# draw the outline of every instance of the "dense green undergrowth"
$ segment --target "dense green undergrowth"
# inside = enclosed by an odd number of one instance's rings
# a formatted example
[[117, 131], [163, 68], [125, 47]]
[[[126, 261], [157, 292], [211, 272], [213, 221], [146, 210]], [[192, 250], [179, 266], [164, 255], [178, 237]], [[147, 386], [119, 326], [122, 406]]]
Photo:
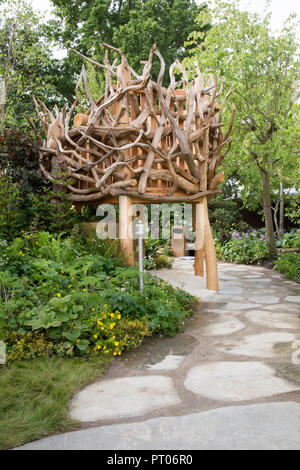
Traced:
[[[246, 231], [233, 231], [227, 234], [225, 240], [220, 237], [220, 234], [215, 234], [214, 238], [215, 240], [216, 251], [218, 259], [234, 263], [253, 264], [260, 264], [271, 257], [269, 251], [266, 237], [264, 229], [257, 230], [249, 229]], [[275, 269], [283, 273], [288, 277], [300, 283], [299, 265], [300, 267], [300, 257], [299, 253], [295, 252], [280, 253], [280, 249], [300, 249], [300, 229], [285, 233], [282, 237], [276, 239], [276, 245], [279, 250], [279, 258], [274, 260], [275, 264]]]
[[76, 235], [62, 239], [44, 231], [20, 237], [11, 242], [2, 241], [0, 249], [0, 339], [6, 343], [8, 361], [38, 357], [42, 355], [77, 356], [99, 354], [119, 356], [123, 352], [139, 345], [145, 337], [153, 334], [172, 335], [182, 330], [185, 318], [192, 313], [191, 308], [194, 298], [182, 290], [173, 288], [165, 282], [146, 273], [144, 277], [144, 291], [140, 295], [137, 269], [123, 266], [121, 259], [113, 254], [113, 246], [96, 239], [92, 241], [83, 240]]
[[299, 252], [293, 253], [295, 252], [288, 252], [279, 257], [277, 261], [275, 263], [275, 269], [280, 272], [285, 274], [288, 278], [300, 283], [300, 254]]

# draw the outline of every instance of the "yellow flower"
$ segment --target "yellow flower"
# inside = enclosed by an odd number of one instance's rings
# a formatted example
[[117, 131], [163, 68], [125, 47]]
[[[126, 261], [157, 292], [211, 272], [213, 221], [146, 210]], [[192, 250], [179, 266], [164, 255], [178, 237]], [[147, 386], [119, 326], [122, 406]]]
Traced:
[[83, 288], [82, 291], [85, 292], [86, 292], [86, 288]]
[[56, 296], [60, 298], [61, 297], [61, 293], [57, 293]]
[[25, 237], [28, 239], [31, 237], [28, 235]]
[[119, 313], [117, 316], [117, 319], [121, 319], [121, 315]]
[[80, 339], [76, 339], [76, 343], [79, 343], [80, 341]]
[[37, 240], [35, 243], [37, 246], [39, 244]]
[[115, 325], [115, 323], [111, 323], [110, 325], [110, 329], [113, 329]]
[[20, 252], [18, 253], [22, 255], [22, 251], [18, 251]]
[[73, 293], [75, 293], [75, 290], [70, 291]]
[[90, 309], [93, 311], [96, 309], [94, 308]]
[[107, 317], [106, 313], [105, 315], [104, 313], [103, 318], [106, 319]]
[[115, 339], [115, 336], [113, 336], [113, 339]]
[[117, 340], [114, 344], [116, 345], [114, 346], [118, 346], [119, 344], [119, 342]]
[[111, 317], [114, 317], [114, 313], [111, 313]]
[[98, 338], [98, 334], [95, 334], [94, 337], [96, 340]]
[[70, 289], [72, 287], [71, 283], [68, 287]]
[[104, 327], [102, 325], [101, 330], [104, 330]]
[[23, 252], [21, 256], [24, 256], [24, 254]]
[[97, 348], [98, 350], [101, 349], [100, 345], [97, 345]]
[[106, 349], [106, 345], [104, 345], [103, 348], [104, 351]]
[[117, 354], [117, 352], [114, 352], [113, 355], [116, 356]]
[[105, 350], [104, 352], [105, 354], [109, 353], [109, 350]]
[[118, 351], [118, 355], [121, 355], [121, 351]]

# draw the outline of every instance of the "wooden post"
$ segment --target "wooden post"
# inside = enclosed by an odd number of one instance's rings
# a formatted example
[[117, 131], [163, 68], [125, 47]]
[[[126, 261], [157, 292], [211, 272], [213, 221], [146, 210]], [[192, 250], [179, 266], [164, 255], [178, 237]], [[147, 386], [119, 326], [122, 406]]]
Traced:
[[120, 245], [121, 249], [124, 254], [125, 258], [125, 263], [131, 266], [134, 266], [134, 255], [133, 238], [132, 233], [129, 232], [132, 226], [131, 205], [131, 198], [127, 196], [119, 196], [119, 231]]
[[218, 291], [219, 289], [217, 261], [214, 242], [211, 230], [209, 218], [208, 214], [207, 199], [205, 196], [202, 203], [204, 214], [204, 242], [203, 246], [205, 258], [206, 268], [206, 289], [211, 290]]
[[[130, 197], [126, 196], [119, 196], [119, 230], [120, 246], [125, 258], [125, 263], [131, 266], [135, 266], [134, 255], [134, 245], [133, 234], [128, 232], [132, 229], [132, 224], [131, 207], [132, 203]], [[126, 127], [129, 123], [128, 102], [127, 104], [127, 109], [123, 115], [119, 124], [120, 127]], [[114, 112], [115, 112], [117, 116], [121, 109], [122, 101], [118, 100], [115, 104]], [[124, 78], [127, 85], [130, 80], [130, 73], [126, 68], [124, 71]], [[125, 150], [124, 152], [125, 160], [130, 157], [130, 150]], [[119, 140], [119, 145], [121, 146], [129, 142], [125, 139]], [[118, 74], [122, 75], [122, 65], [120, 64], [117, 68]], [[126, 167], [123, 171], [129, 176], [131, 175], [129, 171]], [[118, 87], [122, 87], [122, 83], [118, 82]]]
[[[204, 232], [203, 248], [205, 257], [206, 273], [206, 288], [210, 290], [218, 291], [219, 289], [218, 277], [217, 262], [213, 237], [212, 235], [208, 213], [207, 198], [208, 197], [204, 197], [201, 202], [201, 206], [203, 206]], [[203, 151], [206, 159], [201, 166], [202, 170], [200, 181], [200, 189], [205, 190], [207, 189], [207, 165], [209, 153], [209, 130], [208, 128], [203, 137]]]
[[203, 263], [203, 243], [204, 225], [202, 221], [203, 219], [203, 210], [201, 203], [192, 203], [193, 225], [193, 231], [195, 234], [195, 253], [194, 270], [195, 276], [202, 276], [202, 278], [204, 274]]

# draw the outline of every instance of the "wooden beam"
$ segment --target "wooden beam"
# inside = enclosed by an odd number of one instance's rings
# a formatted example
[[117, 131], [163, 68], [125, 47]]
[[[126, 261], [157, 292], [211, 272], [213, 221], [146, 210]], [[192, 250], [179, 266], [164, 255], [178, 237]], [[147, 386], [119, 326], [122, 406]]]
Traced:
[[69, 197], [69, 200], [75, 203], [92, 203], [96, 202], [100, 203], [104, 203], [109, 196], [115, 197], [128, 196], [133, 200], [142, 201], [145, 203], [173, 203], [177, 202], [181, 203], [196, 202], [200, 201], [202, 197], [208, 196], [212, 194], [216, 194], [222, 192], [219, 190], [212, 190], [204, 191], [188, 196], [183, 193], [177, 193], [175, 192], [173, 196], [168, 196], [162, 191], [158, 191], [154, 194], [146, 193], [148, 194], [140, 194], [136, 191], [128, 189], [113, 189], [108, 187], [108, 189], [104, 194], [100, 192], [92, 194], [83, 195], [73, 194]]

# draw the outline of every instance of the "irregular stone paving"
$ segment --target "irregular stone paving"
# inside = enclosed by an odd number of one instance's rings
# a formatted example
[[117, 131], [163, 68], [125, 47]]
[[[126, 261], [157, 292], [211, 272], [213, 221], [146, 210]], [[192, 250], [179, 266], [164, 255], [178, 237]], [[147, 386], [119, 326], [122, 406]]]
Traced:
[[206, 291], [204, 279], [193, 275], [193, 259], [175, 259], [173, 269], [157, 271], [156, 275], [176, 286], [183, 288], [201, 299], [193, 317], [187, 320], [185, 332], [171, 337], [148, 339], [141, 348], [126, 355], [114, 362], [105, 377], [86, 387], [73, 398], [70, 405], [70, 417], [82, 422], [85, 429], [48, 438], [25, 445], [23, 449], [245, 449], [300, 449], [300, 286], [279, 274], [261, 266], [250, 266], [219, 263], [220, 293]]

